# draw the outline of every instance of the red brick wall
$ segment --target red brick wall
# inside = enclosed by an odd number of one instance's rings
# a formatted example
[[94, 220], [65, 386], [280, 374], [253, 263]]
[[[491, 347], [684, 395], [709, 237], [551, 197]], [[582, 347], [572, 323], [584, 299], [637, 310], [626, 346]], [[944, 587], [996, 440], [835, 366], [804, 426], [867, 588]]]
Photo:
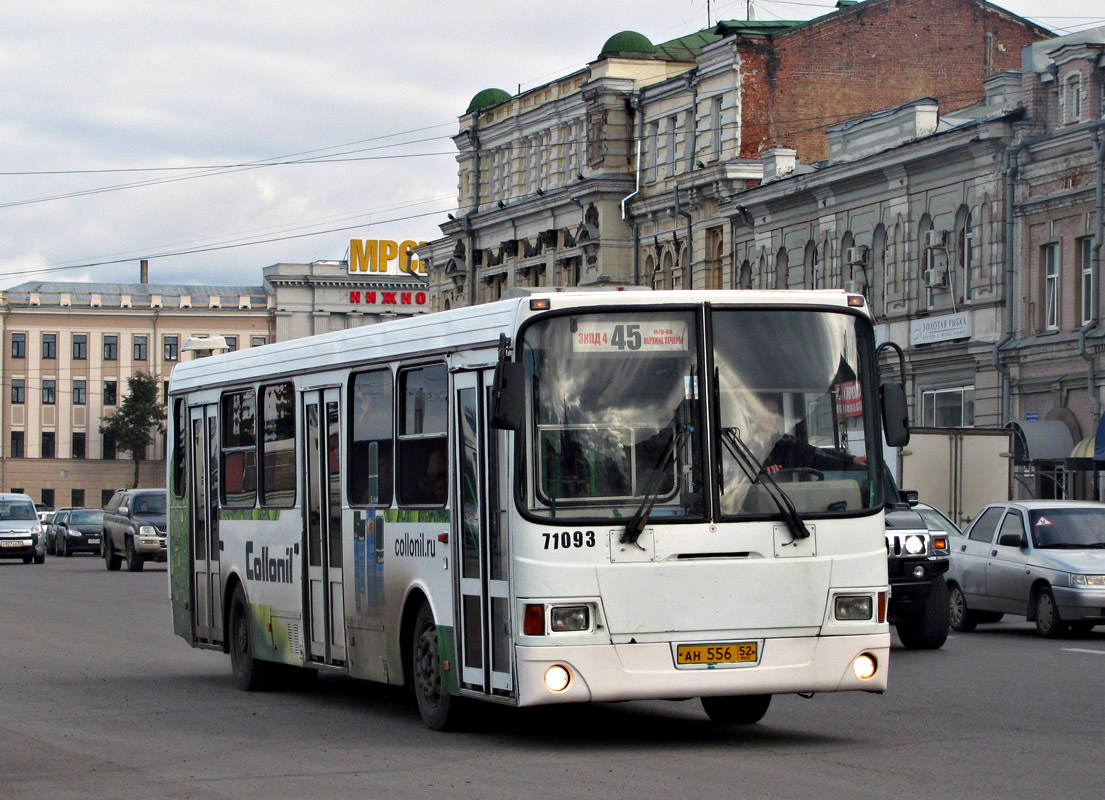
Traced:
[[1046, 38], [1042, 30], [974, 0], [870, 0], [827, 19], [780, 37], [767, 46], [746, 38], [739, 46], [748, 62], [742, 73], [743, 113], [742, 158], [757, 158], [766, 148], [793, 147], [804, 164], [820, 160], [828, 154], [824, 131], [828, 125], [928, 96], [938, 98], [942, 114], [981, 100], [987, 73], [987, 33], [993, 33], [991, 73], [1021, 69], [1021, 46]]

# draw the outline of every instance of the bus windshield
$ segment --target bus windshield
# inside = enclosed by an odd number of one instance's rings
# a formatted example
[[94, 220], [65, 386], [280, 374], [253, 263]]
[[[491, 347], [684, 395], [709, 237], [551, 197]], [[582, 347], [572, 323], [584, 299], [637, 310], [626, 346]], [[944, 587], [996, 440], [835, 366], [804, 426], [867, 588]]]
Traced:
[[526, 332], [522, 347], [532, 399], [532, 426], [529, 439], [531, 472], [526, 486], [530, 510], [556, 518], [629, 518], [648, 496], [655, 499], [651, 517], [701, 518], [704, 513], [702, 434], [699, 386], [700, 354], [694, 311], [640, 310], [552, 318], [535, 323]]
[[[879, 441], [870, 410], [860, 336], [870, 336], [868, 327], [856, 325], [857, 316], [819, 310], [715, 310], [711, 316], [719, 433], [721, 466], [718, 489], [722, 516], [776, 514], [780, 511], [767, 486], [770, 478], [789, 497], [798, 513], [805, 515], [829, 514], [875, 508], [882, 498], [864, 442]], [[742, 459], [741, 449], [751, 457]]]

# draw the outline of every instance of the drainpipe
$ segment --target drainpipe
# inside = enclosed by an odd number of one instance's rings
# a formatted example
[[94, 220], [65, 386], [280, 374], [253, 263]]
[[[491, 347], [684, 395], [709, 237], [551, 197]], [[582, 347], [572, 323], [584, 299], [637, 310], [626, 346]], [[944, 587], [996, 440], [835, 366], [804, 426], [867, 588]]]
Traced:
[[470, 307], [475, 305], [475, 287], [476, 281], [474, 255], [474, 236], [470, 217], [479, 211], [480, 200], [480, 155], [478, 131], [478, 121], [481, 110], [477, 109], [473, 113], [472, 126], [468, 132], [474, 151], [474, 193], [473, 206], [465, 216], [466, 250], [466, 269], [468, 285], [468, 296], [467, 303]]
[[1014, 337], [1014, 260], [1015, 256], [1014, 237], [1014, 182], [1018, 170], [1017, 159], [1023, 145], [1007, 148], [1004, 175], [1004, 270], [1003, 291], [1005, 299], [1003, 335], [992, 347], [992, 366], [1001, 374], [1002, 422], [1003, 427], [1010, 419], [1011, 409], [1011, 381], [1009, 367], [1000, 360], [1000, 352]]
[[[641, 169], [642, 135], [643, 128], [638, 121], [641, 91], [636, 91], [628, 103], [629, 109], [634, 118], [633, 124], [637, 131], [636, 144], [635, 190], [621, 200], [621, 209], [623, 222], [629, 220], [627, 209], [628, 202], [639, 193]], [[632, 257], [633, 275], [633, 286], [639, 285], [639, 226], [635, 218], [631, 223], [633, 238], [633, 253]]]
[[1096, 226], [1094, 242], [1091, 252], [1091, 284], [1094, 290], [1090, 299], [1091, 318], [1079, 330], [1078, 353], [1087, 362], [1087, 390], [1094, 416], [1094, 431], [1096, 435], [1096, 422], [1101, 413], [1101, 404], [1097, 396], [1094, 355], [1088, 351], [1086, 339], [1088, 334], [1099, 325], [1099, 310], [1101, 250], [1105, 211], [1105, 201], [1103, 197], [1103, 179], [1105, 172], [1105, 126], [1099, 123], [1096, 127], [1094, 135], [1095, 161], [1095, 194]]
[[692, 289], [693, 277], [693, 260], [692, 235], [692, 215], [688, 212], [682, 211], [680, 204], [679, 191], [677, 187], [673, 189], [674, 199], [674, 215], [686, 218], [687, 222], [686, 226], [687, 248], [687, 279], [684, 284], [684, 288], [688, 290]]

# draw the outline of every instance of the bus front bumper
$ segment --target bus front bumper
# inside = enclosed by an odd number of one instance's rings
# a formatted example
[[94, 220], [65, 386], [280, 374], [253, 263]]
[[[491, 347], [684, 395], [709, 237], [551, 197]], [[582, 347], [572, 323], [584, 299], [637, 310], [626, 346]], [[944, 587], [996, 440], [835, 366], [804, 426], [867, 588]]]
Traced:
[[[560, 703], [605, 702], [650, 699], [683, 699], [705, 696], [851, 691], [883, 692], [887, 686], [889, 658], [889, 633], [861, 635], [765, 639], [759, 661], [756, 665], [697, 669], [676, 668], [671, 643], [536, 647], [516, 646], [519, 706]], [[559, 692], [546, 687], [545, 675], [554, 665], [568, 669], [569, 684]], [[874, 658], [877, 670], [871, 678], [857, 678], [852, 664], [864, 653]]]

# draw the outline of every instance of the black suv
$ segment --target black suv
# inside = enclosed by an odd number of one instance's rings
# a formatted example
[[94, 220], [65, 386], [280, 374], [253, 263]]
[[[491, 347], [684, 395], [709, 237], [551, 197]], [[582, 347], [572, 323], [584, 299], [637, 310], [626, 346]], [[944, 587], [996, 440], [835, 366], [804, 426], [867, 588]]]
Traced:
[[104, 509], [101, 552], [108, 570], [114, 571], [119, 569], [125, 556], [129, 571], [140, 571], [146, 561], [167, 562], [166, 522], [167, 518], [167, 494], [165, 489], [119, 489]]

